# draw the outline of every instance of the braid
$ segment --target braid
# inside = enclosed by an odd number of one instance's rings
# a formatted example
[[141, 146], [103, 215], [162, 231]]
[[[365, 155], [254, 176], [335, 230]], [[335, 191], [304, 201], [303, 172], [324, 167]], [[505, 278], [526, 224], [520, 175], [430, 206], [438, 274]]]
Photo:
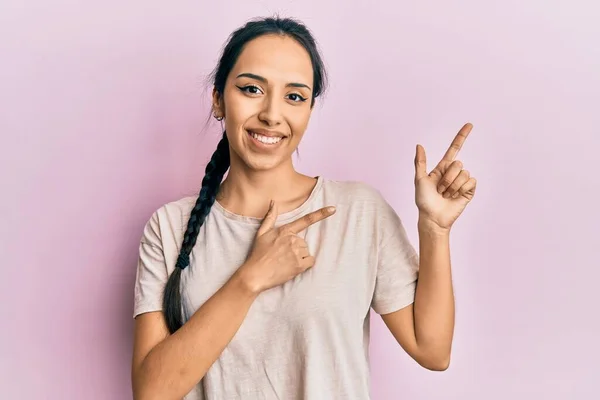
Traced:
[[225, 173], [229, 167], [229, 144], [225, 135], [218, 145], [216, 150], [206, 168], [200, 192], [195, 205], [191, 212], [186, 231], [183, 240], [181, 252], [177, 261], [177, 267], [184, 269], [189, 265], [189, 255], [196, 242], [200, 227], [202, 226], [211, 208], [215, 201], [217, 193]]
[[200, 229], [216, 199], [217, 193], [223, 178], [230, 165], [229, 143], [225, 131], [210, 161], [206, 167], [201, 189], [198, 197], [190, 215], [179, 255], [176, 264], [176, 268], [169, 278], [165, 287], [163, 306], [166, 322], [170, 332], [173, 333], [183, 325], [180, 282], [181, 271], [189, 265], [189, 256], [196, 242]]

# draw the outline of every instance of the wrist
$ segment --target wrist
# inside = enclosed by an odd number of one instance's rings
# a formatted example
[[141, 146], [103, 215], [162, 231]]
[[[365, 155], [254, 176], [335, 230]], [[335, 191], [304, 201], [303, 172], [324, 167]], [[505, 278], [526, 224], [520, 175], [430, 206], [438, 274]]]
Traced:
[[435, 222], [425, 217], [420, 215], [418, 221], [418, 230], [420, 234], [424, 234], [429, 236], [444, 237], [449, 236], [451, 227], [442, 227]]
[[255, 297], [259, 295], [262, 291], [262, 288], [257, 279], [253, 275], [251, 271], [252, 269], [247, 266], [250, 264], [243, 264], [236, 272], [231, 278], [232, 283], [246, 296]]

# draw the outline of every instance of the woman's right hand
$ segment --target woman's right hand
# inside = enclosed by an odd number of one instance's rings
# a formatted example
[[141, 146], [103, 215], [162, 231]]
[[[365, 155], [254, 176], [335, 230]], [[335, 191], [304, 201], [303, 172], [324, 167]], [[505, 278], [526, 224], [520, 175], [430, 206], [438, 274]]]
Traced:
[[277, 205], [272, 201], [268, 211], [256, 235], [254, 243], [249, 255], [239, 271], [244, 278], [244, 282], [251, 291], [257, 294], [271, 288], [285, 283], [314, 265], [314, 257], [310, 254], [306, 241], [297, 235], [297, 234], [311, 225], [331, 216], [335, 213], [335, 207], [326, 207], [308, 214], [280, 227], [274, 227], [278, 214]]

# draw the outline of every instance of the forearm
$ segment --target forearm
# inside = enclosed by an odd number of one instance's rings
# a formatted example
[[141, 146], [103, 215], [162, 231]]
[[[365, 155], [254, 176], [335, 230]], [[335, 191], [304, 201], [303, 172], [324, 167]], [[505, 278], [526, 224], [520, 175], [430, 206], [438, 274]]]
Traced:
[[199, 382], [232, 339], [240, 327], [257, 295], [255, 291], [249, 290], [240, 274], [236, 274], [218, 291], [196, 311], [192, 317], [177, 331], [153, 348], [143, 361], [135, 377], [134, 391], [136, 399], [180, 399], [186, 394]]
[[449, 240], [449, 231], [439, 229], [420, 219], [418, 224], [420, 257], [420, 264], [419, 275], [414, 306], [414, 313], [415, 335], [419, 352], [431, 359], [447, 364], [449, 360], [454, 329], [455, 309], [451, 272]]

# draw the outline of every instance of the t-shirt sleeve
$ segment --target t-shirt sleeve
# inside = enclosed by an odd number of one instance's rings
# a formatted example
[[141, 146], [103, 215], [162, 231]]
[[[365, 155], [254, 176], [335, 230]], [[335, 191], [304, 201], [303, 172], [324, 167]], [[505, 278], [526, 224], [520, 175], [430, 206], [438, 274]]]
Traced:
[[378, 249], [377, 266], [375, 287], [372, 302], [372, 308], [379, 314], [387, 314], [401, 309], [413, 303], [415, 297], [419, 263], [418, 254], [408, 238], [407, 233], [399, 217], [392, 207], [381, 196], [378, 201], [379, 209], [376, 213], [378, 217], [377, 225], [378, 237]]
[[143, 313], [162, 310], [162, 297], [164, 287], [168, 278], [168, 273], [162, 246], [158, 214], [154, 213], [150, 219], [145, 225], [139, 246], [139, 252], [134, 290], [134, 318], [138, 315]]

